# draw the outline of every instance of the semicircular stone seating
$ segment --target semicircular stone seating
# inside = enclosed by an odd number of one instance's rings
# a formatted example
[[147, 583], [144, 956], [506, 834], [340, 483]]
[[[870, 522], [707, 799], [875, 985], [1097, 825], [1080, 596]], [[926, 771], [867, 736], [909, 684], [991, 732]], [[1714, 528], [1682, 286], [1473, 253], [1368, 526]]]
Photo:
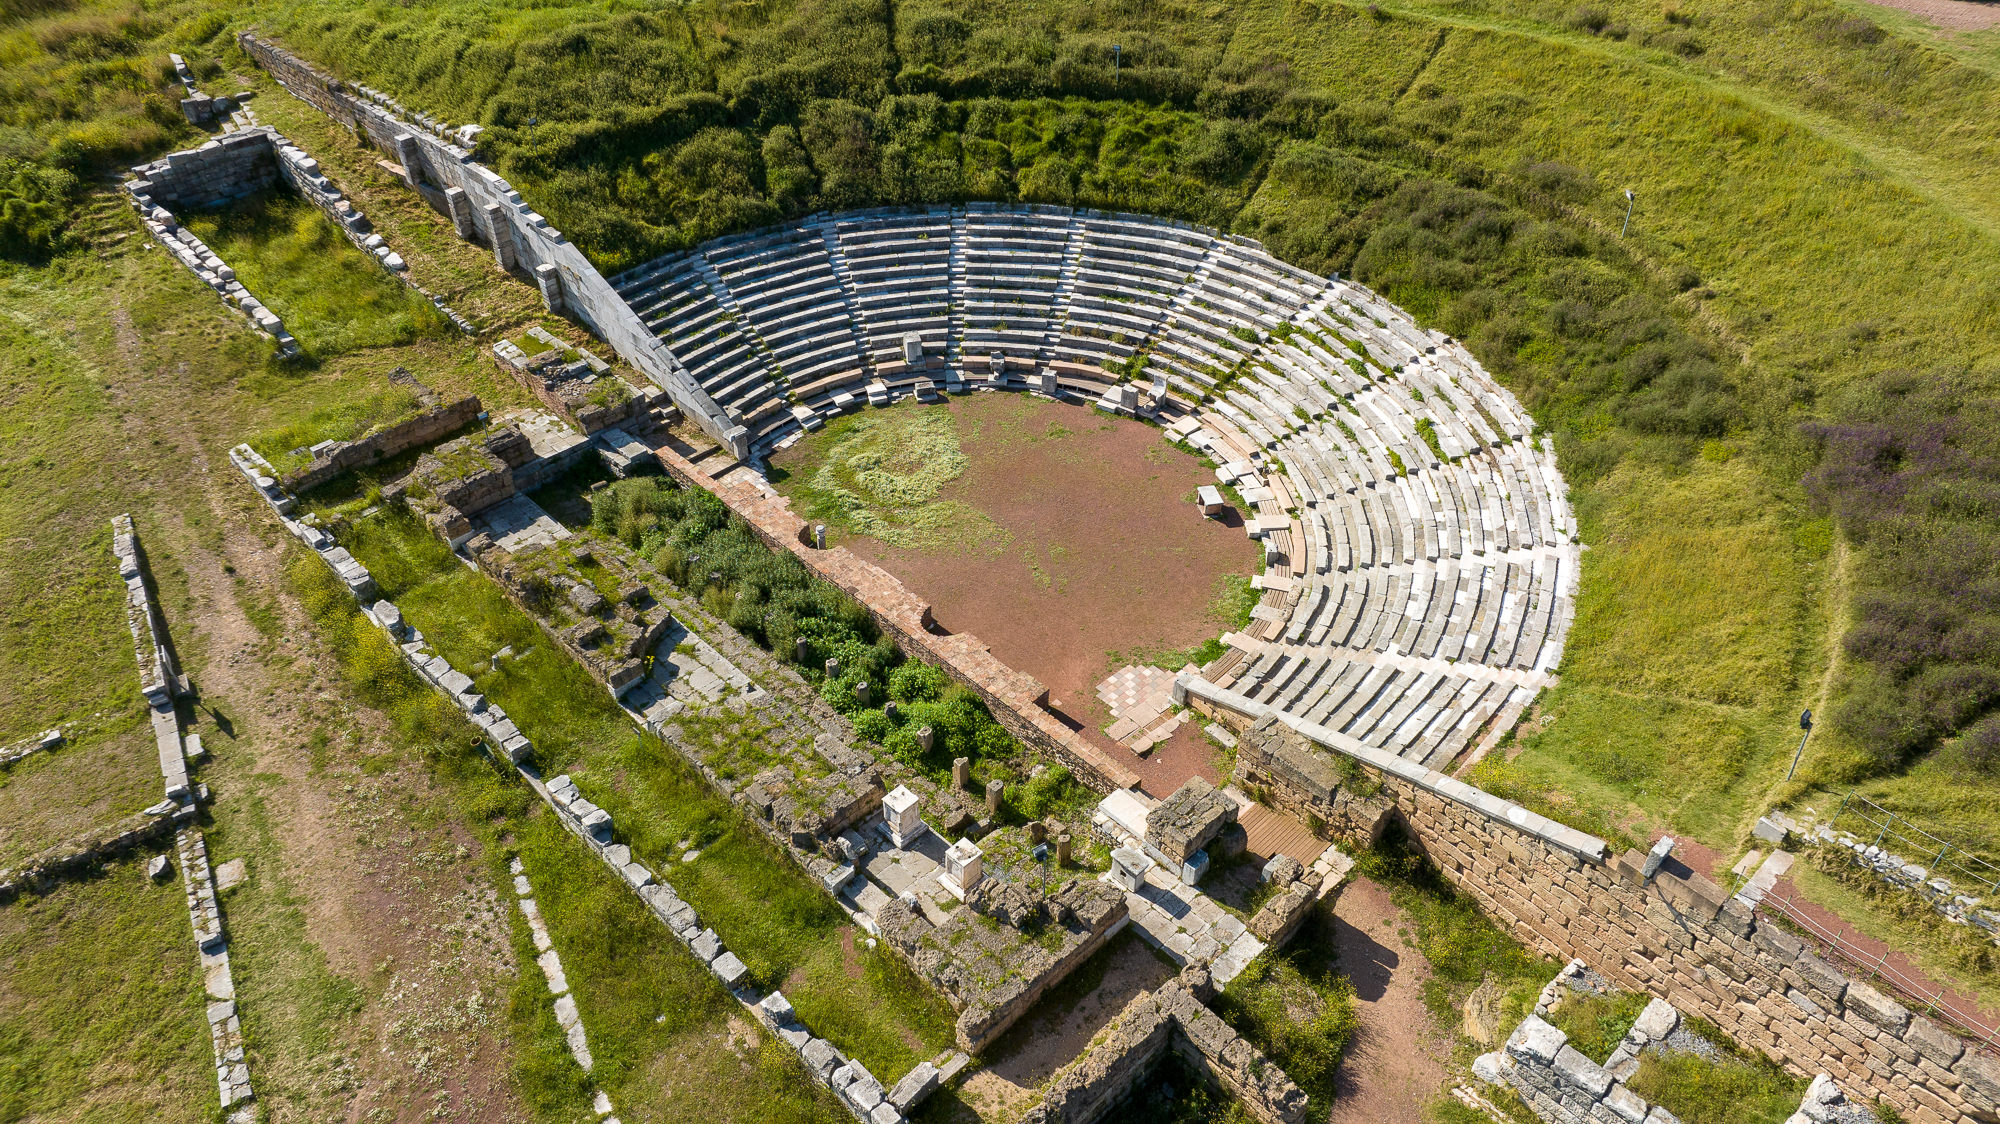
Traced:
[[[1165, 425], [1169, 436], [1208, 455], [1245, 502], [1247, 530], [1263, 541], [1267, 564], [1249, 628], [1225, 636], [1226, 653], [1201, 671], [1216, 684], [1361, 742], [1439, 769], [1475, 743], [1490, 747], [1553, 676], [1573, 610], [1579, 552], [1564, 483], [1519, 403], [1460, 346], [1359, 285], [1285, 265], [1252, 241], [1158, 218], [1050, 207], [977, 205], [819, 214], [660, 259], [611, 280], [693, 380], [767, 453], [846, 410], [949, 389], [1023, 387], [1141, 413]], [[1120, 384], [1151, 382], [1142, 400]]]

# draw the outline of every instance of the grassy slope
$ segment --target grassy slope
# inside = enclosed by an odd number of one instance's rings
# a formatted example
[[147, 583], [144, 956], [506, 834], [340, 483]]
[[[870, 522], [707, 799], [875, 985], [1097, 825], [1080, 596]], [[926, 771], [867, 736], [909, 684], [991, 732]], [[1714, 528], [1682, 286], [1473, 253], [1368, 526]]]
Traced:
[[[1876, 130], [1822, 98], [1814, 109], [1786, 103], [1791, 81], [1740, 79], [1762, 71], [1767, 55], [1708, 66], [1723, 49], [1694, 61], [1461, 5], [1442, 15], [1408, 9], [1378, 26], [1332, 4], [1314, 25], [1361, 33], [1314, 36], [1297, 30], [1296, 9], [1269, 3], [1245, 16], [1233, 52], [1286, 51], [1350, 98], [1452, 97], [1477, 121], [1440, 147], [1452, 157], [1503, 171], [1524, 160], [1558, 159], [1592, 172], [1602, 189], [1579, 216], [1614, 230], [1623, 213], [1616, 187], [1633, 184], [1642, 196], [1630, 243], [1656, 269], [1691, 266], [1714, 293], [1697, 315], [1739, 350], [1753, 429], [1729, 440], [1745, 454], [1721, 465], [1697, 459], [1683, 468], [1632, 463], [1575, 496], [1587, 544], [1585, 585], [1564, 665], [1565, 686], [1544, 700], [1555, 728], [1527, 738], [1519, 779], [1561, 786], [1576, 803], [1645, 810], [1673, 829], [1728, 847], [1774, 793], [1797, 710], [1818, 704], [1840, 609], [1821, 600], [1832, 558], [1828, 527], [1807, 510], [1795, 480], [1807, 462], [1791, 431], [1819, 395], [1867, 371], [1950, 362], [1992, 366], [1999, 259], [1979, 187], [1990, 170], [1971, 157], [1986, 144], [1937, 144], [1941, 133], [1990, 134], [1989, 110], [1948, 127], [1952, 108], [1911, 114], [1929, 120]], [[1964, 785], [1950, 812], [1926, 795], [1935, 782], [1883, 777], [1870, 786], [1947, 815], [1953, 829], [1971, 830], [2000, 806], [1992, 783]], [[1986, 76], [1934, 57], [1932, 87], [1986, 89]], [[1836, 745], [1823, 772], [1812, 756], [1801, 774], [1841, 788], [1852, 759]], [[1791, 43], [1791, 50], [1825, 60], [1828, 50]], [[1706, 783], [1684, 784], [1688, 761]]]
[[[951, 1043], [952, 1015], [935, 994], [912, 979], [886, 954], [844, 950], [861, 938], [822, 891], [655, 739], [641, 735], [580, 667], [556, 649], [491, 581], [466, 569], [415, 519], [383, 519], [359, 525], [350, 546], [392, 597], [452, 664], [468, 672], [535, 742], [542, 769], [573, 774], [592, 799], [612, 812], [622, 840], [681, 893], [766, 987], [782, 987], [810, 1025], [890, 1082]], [[489, 657], [509, 645], [518, 656], [489, 671]], [[680, 861], [690, 847], [702, 853], [693, 864]]]

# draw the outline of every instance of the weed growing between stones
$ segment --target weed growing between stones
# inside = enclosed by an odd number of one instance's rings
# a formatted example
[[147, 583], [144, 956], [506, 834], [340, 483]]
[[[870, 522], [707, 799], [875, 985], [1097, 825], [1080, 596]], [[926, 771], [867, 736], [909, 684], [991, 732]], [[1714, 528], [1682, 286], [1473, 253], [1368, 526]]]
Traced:
[[1570, 1045], [1600, 1065], [1604, 1063], [1635, 1022], [1650, 999], [1647, 995], [1618, 992], [1608, 995], [1572, 994], [1545, 1017], [1568, 1036]]
[[1633, 1093], [1668, 1110], [1688, 1124], [1780, 1124], [1795, 1113], [1810, 1081], [1792, 1077], [1766, 1058], [1743, 1051], [1715, 1026], [1690, 1016], [1684, 1025], [1726, 1054], [1722, 1061], [1712, 1061], [1693, 1054], [1648, 1052], [1641, 1055], [1639, 1069], [1627, 1083]]
[[1220, 1017], [1268, 1056], [1321, 1107], [1335, 1102], [1336, 1076], [1342, 1054], [1358, 1028], [1354, 991], [1347, 978], [1339, 972], [1332, 904], [1320, 904], [1289, 943], [1280, 950], [1259, 956], [1219, 994], [1213, 1006]]

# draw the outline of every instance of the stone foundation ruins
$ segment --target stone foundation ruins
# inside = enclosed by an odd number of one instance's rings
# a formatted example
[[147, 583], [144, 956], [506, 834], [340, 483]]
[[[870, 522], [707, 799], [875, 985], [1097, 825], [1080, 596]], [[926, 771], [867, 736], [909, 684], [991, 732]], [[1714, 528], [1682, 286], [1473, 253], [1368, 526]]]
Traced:
[[1090, 1047], [1052, 1079], [1042, 1100], [1022, 1116], [1022, 1124], [1096, 1124], [1152, 1075], [1171, 1049], [1191, 1066], [1227, 1090], [1259, 1124], [1300, 1124], [1307, 1119], [1308, 1097], [1257, 1049], [1244, 1040], [1204, 1006], [1214, 995], [1214, 985], [1205, 967], [1194, 966], [1153, 993], [1138, 995], [1094, 1040]]
[[[1574, 960], [1543, 992], [1534, 1012], [1521, 1023], [1501, 1049], [1476, 1059], [1473, 1071], [1489, 1083], [1511, 1087], [1540, 1118], [1550, 1124], [1679, 1124], [1678, 1118], [1663, 1106], [1649, 1103], [1624, 1085], [1639, 1068], [1643, 1054], [1690, 1054], [1724, 1065], [1729, 1061], [1718, 1048], [1686, 1029], [1680, 1012], [1663, 1000], [1653, 998], [1603, 1064], [1599, 1064], [1568, 1044], [1567, 1035], [1544, 1018], [1569, 997], [1610, 992], [1608, 982]], [[1875, 1124], [1881, 1119], [1870, 1106], [1851, 1101], [1831, 1078], [1822, 1073], [1813, 1080], [1788, 1124]]]
[[1240, 731], [1238, 779], [1295, 814], [1317, 816], [1336, 836], [1364, 841], [1396, 818], [1450, 881], [1526, 943], [1547, 953], [1579, 960], [1623, 990], [1660, 995], [1681, 1011], [1706, 1019], [1799, 1075], [1826, 1074], [1845, 1088], [1892, 1104], [1912, 1120], [1970, 1123], [2000, 1114], [2000, 1060], [1814, 954], [1797, 938], [1672, 857], [1670, 839], [1650, 855], [1612, 855], [1607, 844], [1400, 757], [1295, 718], [1186, 674], [1176, 684], [1189, 704]]
[[1045, 992], [1098, 950], [1122, 927], [1128, 913], [1121, 894], [1099, 882], [1070, 880], [1046, 896], [1019, 883], [988, 882], [977, 883], [965, 896], [965, 909], [954, 911], [942, 926], [933, 926], [918, 907], [899, 899], [875, 915], [883, 937], [912, 964], [919, 976], [941, 990], [962, 1013], [955, 1028], [959, 1049], [978, 1054], [1026, 1013]]
[[[928, 606], [887, 573], [819, 540], [760, 477], [760, 457], [846, 410], [984, 389], [1026, 391], [1161, 423], [1169, 438], [1212, 456], [1265, 551], [1260, 604], [1217, 662], [1176, 679], [1173, 698], [1240, 736], [1238, 787], [1342, 838], [1367, 841], [1398, 821], [1453, 882], [1529, 945], [1580, 961], [1618, 987], [1650, 992], [1783, 1062], [1927, 1122], [1991, 1122], [2000, 1112], [2000, 1070], [1992, 1058], [1822, 959], [1670, 855], [1628, 853], [1454, 780], [1434, 768], [1491, 747], [1554, 674], [1573, 607], [1579, 550], [1562, 480], [1517, 403], [1464, 350], [1358, 286], [1277, 263], [1255, 243], [1180, 223], [1060, 208], [968, 206], [818, 215], [669, 256], [608, 280], [474, 157], [478, 130], [409, 115], [379, 92], [349, 88], [249, 32], [240, 45], [287, 88], [392, 155], [407, 184], [505, 267], [533, 276], [546, 304], [591, 328], [722, 449], [699, 448], [624, 418], [594, 430], [567, 385], [582, 373], [541, 353], [496, 353], [533, 393], [588, 433], [551, 419], [507, 425], [433, 448], [399, 496], [494, 578], [617, 697], [635, 723], [666, 738], [868, 931], [881, 934], [960, 1010], [959, 1044], [969, 1051], [988, 1043], [1122, 925], [1139, 924], [1189, 971], [1131, 1008], [1054, 1083], [1030, 1120], [1095, 1122], [1172, 1047], [1267, 1122], [1303, 1120], [1305, 1096], [1203, 1006], [1216, 978], [1288, 936], [1346, 872], [1328, 857], [1267, 867], [1278, 888], [1252, 921], [1200, 914], [1202, 857], [1229, 848], [1233, 801], [1197, 787], [1148, 805], [1130, 768], [1054, 718], [1041, 683], [998, 662], [974, 636], [938, 634]], [[611, 597], [578, 577], [578, 553], [524, 493], [593, 450], [617, 476], [653, 467], [716, 495], [761, 537], [866, 606], [887, 636], [975, 692], [1010, 733], [1106, 794], [1102, 833], [1128, 853], [1101, 882], [1065, 882], [1048, 896], [982, 874], [979, 843], [994, 815], [955, 784], [933, 785], [856, 747], [853, 731], [794, 674], [691, 606], [645, 588]], [[630, 851], [575, 777], [541, 784], [527, 738], [406, 625], [324, 528], [286, 518], [287, 528], [329, 563], [424, 677], [453, 699], [576, 834], [643, 897], [656, 916], [867, 1124], [894, 1124], [947, 1073], [927, 1063], [891, 1090], [801, 1025], [783, 997], [748, 988], [742, 962]], [[772, 764], [751, 777], [724, 775], [681, 740], [675, 714], [724, 704], [772, 725]], [[1532, 1025], [1504, 1055], [1538, 1079], [1598, 1081]], [[252, 452], [233, 459], [282, 518], [297, 504]], [[1202, 931], [1150, 928], [1149, 910], [1170, 898]], [[1605, 1085], [1591, 1105], [1635, 1124], [1630, 1105]], [[1809, 1118], [1839, 1118], [1829, 1093]]]
[[478, 396], [468, 396], [449, 403], [440, 403], [438, 396], [399, 368], [390, 374], [390, 382], [416, 390], [423, 412], [350, 440], [322, 442], [309, 448], [313, 459], [305, 466], [283, 476], [277, 483], [286, 491], [294, 493], [314, 489], [344, 473], [372, 465], [407, 450], [432, 443], [474, 423], [485, 412]]

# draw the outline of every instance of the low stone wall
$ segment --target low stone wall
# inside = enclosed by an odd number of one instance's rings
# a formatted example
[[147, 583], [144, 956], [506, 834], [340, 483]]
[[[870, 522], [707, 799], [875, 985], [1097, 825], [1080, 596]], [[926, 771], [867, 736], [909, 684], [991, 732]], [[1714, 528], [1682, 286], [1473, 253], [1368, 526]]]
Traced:
[[193, 821], [199, 810], [190, 803], [156, 810], [149, 809], [89, 831], [30, 857], [12, 870], [0, 871], [0, 902], [10, 902], [25, 892], [44, 893], [60, 881], [95, 869], [102, 863], [172, 834], [176, 826]]
[[715, 479], [669, 447], [655, 450], [664, 471], [679, 483], [715, 494], [771, 548], [792, 553], [816, 576], [832, 584], [867, 608], [879, 627], [912, 656], [936, 665], [980, 697], [996, 720], [1015, 738], [1062, 761], [1082, 783], [1100, 792], [1137, 786], [1140, 778], [1043, 709], [1049, 690], [1033, 677], [1004, 665], [972, 634], [939, 635], [933, 632], [930, 606], [910, 592], [898, 579], [840, 546], [822, 551], [805, 545], [808, 528], [782, 498], [770, 498], [749, 482]]
[[470, 396], [436, 408], [357, 440], [336, 443], [316, 456], [308, 466], [281, 479], [282, 487], [295, 494], [310, 490], [348, 471], [373, 464], [417, 446], [431, 443], [474, 422], [485, 409], [477, 396]]
[[521, 271], [535, 278], [550, 309], [576, 317], [667, 393], [678, 407], [715, 439], [747, 456], [749, 438], [740, 423], [709, 397], [587, 259], [539, 214], [533, 212], [505, 179], [473, 159], [466, 129], [450, 137], [398, 116], [388, 99], [359, 92], [251, 31], [240, 33], [237, 44], [284, 88], [394, 157], [408, 184], [432, 206], [451, 219], [459, 236], [488, 246], [502, 269]]
[[1707, 1019], [1801, 1076], [1823, 1072], [1925, 1124], [2000, 1120], [2000, 1059], [1860, 981], [1850, 979], [1776, 923], [1762, 918], [1713, 882], [1668, 855], [1656, 859], [1631, 850], [1613, 858], [1607, 844], [1445, 776], [1198, 680], [1182, 679], [1175, 690], [1197, 708], [1241, 731], [1238, 765], [1282, 806], [1309, 809], [1335, 835], [1357, 839], [1377, 829], [1385, 811], [1407, 823], [1411, 836], [1450, 881], [1526, 944], [1565, 959], [1578, 958], [1624, 990], [1662, 995], [1681, 1010]]
[[1050, 1080], [1042, 1100], [1021, 1117], [1021, 1124], [1097, 1124], [1151, 1074], [1171, 1047], [1196, 1070], [1228, 1090], [1259, 1124], [1301, 1124], [1306, 1118], [1309, 1098], [1280, 1069], [1203, 1005], [1215, 995], [1208, 969], [1196, 964], [1153, 993], [1137, 996], [1087, 1050]]

